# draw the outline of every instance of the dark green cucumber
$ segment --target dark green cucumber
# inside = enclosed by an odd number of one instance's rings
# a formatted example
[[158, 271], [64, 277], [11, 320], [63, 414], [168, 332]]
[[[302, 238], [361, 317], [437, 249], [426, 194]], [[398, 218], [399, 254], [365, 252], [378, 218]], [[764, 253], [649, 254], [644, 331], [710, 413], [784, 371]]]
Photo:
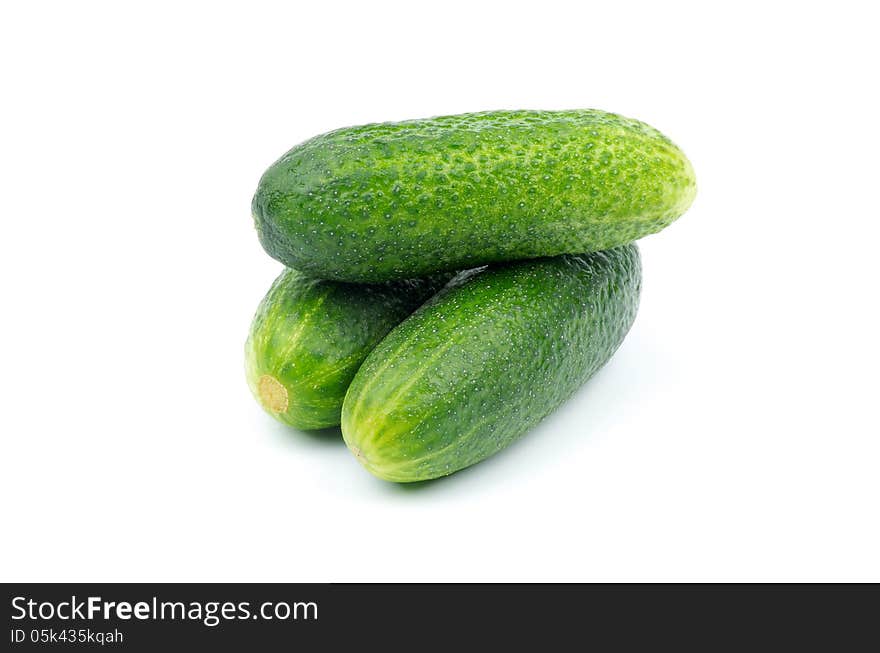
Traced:
[[596, 110], [563, 111], [496, 111], [346, 128], [320, 135], [293, 148], [265, 172], [252, 201], [252, 210], [259, 237], [266, 251], [281, 262], [323, 278], [366, 282], [422, 276], [440, 270], [466, 269], [485, 263], [601, 250], [625, 244], [666, 227], [687, 209], [697, 191], [692, 167], [683, 153], [661, 133], [639, 121]]
[[436, 275], [431, 278], [372, 285], [362, 285], [319, 280], [292, 269], [286, 269], [275, 281], [256, 311], [246, 344], [246, 371], [248, 383], [255, 397], [267, 412], [282, 422], [303, 429], [317, 429], [338, 425], [344, 395], [353, 376], [372, 348], [395, 326], [448, 281], [450, 275]]
[[511, 263], [476, 274], [458, 284], [450, 284], [389, 333], [369, 355], [351, 383], [342, 409], [342, 430], [347, 445], [366, 468], [380, 478], [398, 482], [420, 481], [446, 475], [478, 462], [500, 450], [561, 404], [587, 379], [610, 359], [632, 324], [637, 310], [641, 279], [640, 258], [635, 244], [601, 252]]

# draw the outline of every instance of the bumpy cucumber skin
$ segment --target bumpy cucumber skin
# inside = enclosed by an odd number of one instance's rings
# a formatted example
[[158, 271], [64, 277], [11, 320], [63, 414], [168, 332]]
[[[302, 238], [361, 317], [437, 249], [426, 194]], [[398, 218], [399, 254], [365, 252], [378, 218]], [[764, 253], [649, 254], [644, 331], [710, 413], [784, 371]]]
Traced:
[[496, 111], [346, 128], [323, 134], [294, 147], [264, 173], [252, 202], [255, 224], [264, 249], [277, 260], [323, 278], [366, 282], [423, 276], [434, 271], [471, 268], [484, 263], [596, 251], [625, 244], [665, 228], [688, 208], [697, 192], [693, 170], [685, 155], [660, 132], [639, 121], [596, 110], [563, 111]]
[[637, 311], [641, 281], [639, 250], [632, 244], [606, 251], [505, 264], [449, 285], [388, 334], [363, 363], [347, 391], [342, 413], [342, 433], [347, 444], [366, 469], [382, 479], [398, 482], [413, 482], [444, 476], [478, 462], [505, 447], [557, 407], [611, 358], [632, 324]]
[[[316, 279], [293, 269], [286, 269], [275, 281], [257, 309], [245, 346], [246, 376], [253, 395], [268, 413], [283, 423], [302, 429], [318, 429], [339, 425], [344, 395], [355, 373], [372, 348], [394, 327], [447, 282], [451, 275], [435, 275], [429, 278], [369, 285], [350, 284]], [[284, 399], [274, 402], [261, 395], [261, 379], [280, 391]]]

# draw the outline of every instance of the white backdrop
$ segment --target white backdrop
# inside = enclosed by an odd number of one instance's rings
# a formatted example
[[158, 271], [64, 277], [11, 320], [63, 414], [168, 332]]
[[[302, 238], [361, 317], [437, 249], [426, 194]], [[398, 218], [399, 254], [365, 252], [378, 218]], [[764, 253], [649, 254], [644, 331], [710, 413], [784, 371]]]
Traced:
[[[554, 2], [333, 3], [313, 3], [6, 3], [0, 11], [2, 235], [0, 239], [2, 410], [0, 579], [105, 581], [724, 580], [880, 580], [877, 267], [878, 206], [877, 43], [870, 3], [738, 3], [726, 10], [716, 3]], [[420, 487], [391, 486], [366, 474], [337, 437], [298, 433], [275, 423], [252, 401], [244, 381], [242, 347], [254, 308], [281, 267], [261, 252], [248, 208], [261, 171], [291, 146], [322, 131], [346, 125], [488, 109], [596, 107], [643, 119], [676, 140], [695, 165], [700, 192], [690, 212], [668, 229], [643, 241], [644, 293], [636, 325], [612, 362], [560, 410], [508, 450], [466, 472]]]

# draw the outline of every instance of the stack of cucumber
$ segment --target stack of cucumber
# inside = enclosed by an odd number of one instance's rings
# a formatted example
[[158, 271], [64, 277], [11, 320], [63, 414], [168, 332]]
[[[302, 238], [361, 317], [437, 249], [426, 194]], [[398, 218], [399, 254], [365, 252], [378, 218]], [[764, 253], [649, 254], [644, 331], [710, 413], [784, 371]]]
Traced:
[[481, 461], [506, 446], [556, 408], [612, 357], [634, 321], [639, 301], [641, 266], [635, 240], [664, 228], [689, 208], [696, 191], [693, 169], [684, 154], [665, 136], [644, 123], [597, 110], [495, 111], [339, 129], [301, 143], [272, 165], [261, 178], [251, 208], [264, 250], [287, 266], [259, 306], [246, 345], [246, 370], [251, 391], [265, 410], [282, 422], [304, 430], [340, 426], [346, 444], [367, 470], [388, 481], [413, 482], [444, 476]]

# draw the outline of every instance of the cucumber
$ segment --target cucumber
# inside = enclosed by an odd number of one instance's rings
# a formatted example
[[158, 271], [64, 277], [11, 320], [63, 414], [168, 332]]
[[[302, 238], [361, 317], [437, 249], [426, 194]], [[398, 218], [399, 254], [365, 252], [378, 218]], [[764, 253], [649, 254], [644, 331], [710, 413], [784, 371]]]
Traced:
[[448, 281], [451, 275], [436, 275], [430, 278], [373, 285], [361, 285], [319, 280], [292, 269], [285, 269], [275, 281], [257, 309], [245, 347], [247, 381], [255, 398], [268, 413], [283, 423], [302, 429], [319, 429], [338, 425], [344, 396], [350, 382], [358, 368], [371, 350], [389, 331]]
[[277, 260], [322, 278], [367, 282], [423, 276], [436, 271], [471, 268], [486, 263], [602, 250], [630, 242], [666, 227], [686, 210], [697, 192], [693, 170], [685, 155], [663, 135], [644, 123], [597, 110], [563, 111], [496, 111], [346, 128], [320, 135], [293, 148], [264, 173], [251, 204], [255, 225], [264, 249]]
[[637, 311], [641, 281], [641, 264], [635, 244], [596, 253], [517, 262], [490, 269], [449, 285], [389, 333], [368, 356], [349, 387], [342, 409], [342, 434], [348, 446], [363, 465], [376, 476], [389, 481], [412, 482], [444, 476], [478, 462], [503, 448], [558, 406], [610, 359], [632, 324]]

